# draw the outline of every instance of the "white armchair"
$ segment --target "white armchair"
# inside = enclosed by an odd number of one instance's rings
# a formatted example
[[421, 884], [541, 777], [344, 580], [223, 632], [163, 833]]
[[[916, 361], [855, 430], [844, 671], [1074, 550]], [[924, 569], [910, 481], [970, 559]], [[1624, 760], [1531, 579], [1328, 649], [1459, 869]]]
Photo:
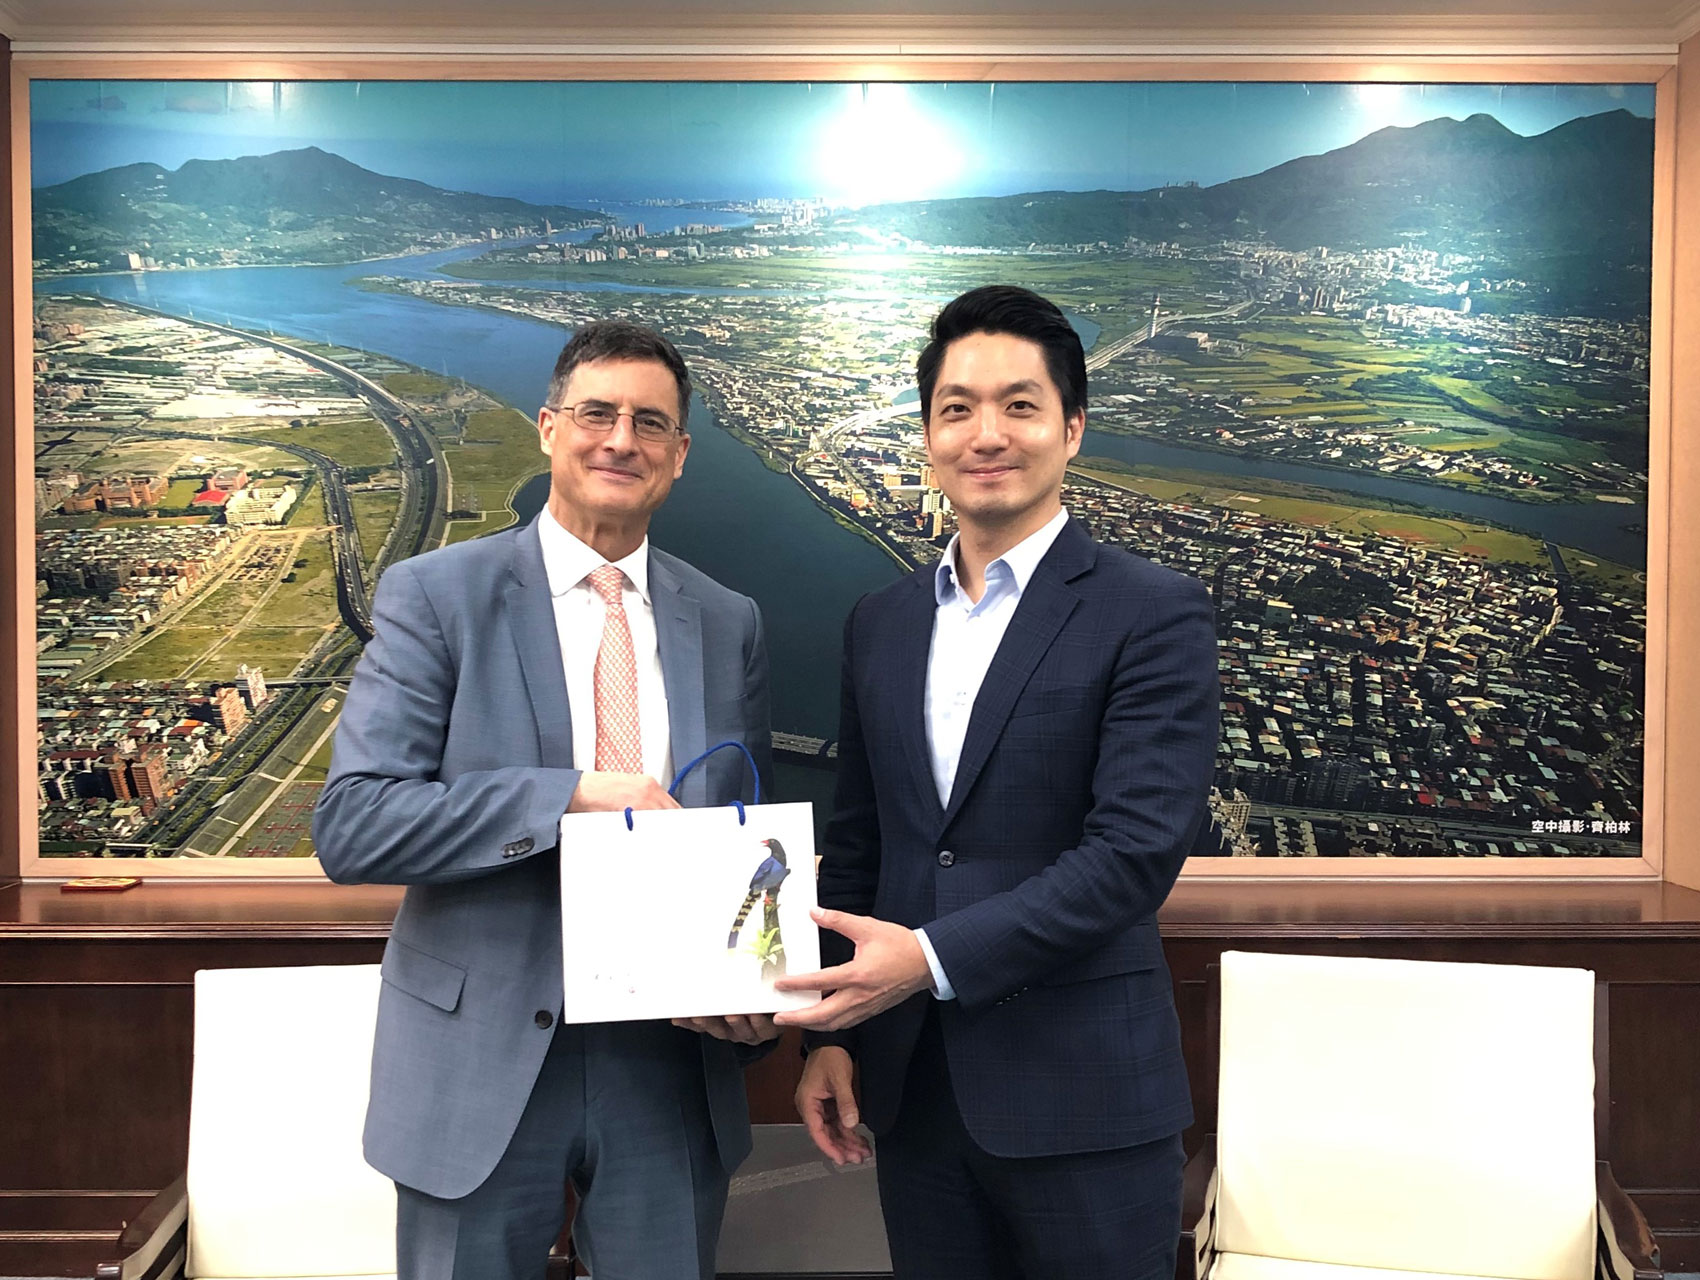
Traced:
[[120, 1238], [121, 1259], [99, 1267], [100, 1280], [153, 1280], [181, 1276], [196, 1280], [246, 1280], [251, 1277], [352, 1280], [395, 1275], [395, 1194], [391, 1182], [365, 1164], [361, 1147], [379, 984], [378, 965], [210, 970], [197, 972], [189, 1152], [186, 1174], [157, 1197]]
[[1189, 1166], [1179, 1273], [1188, 1280], [1411, 1280], [1416, 1276], [1516, 1280], [1645, 1280], [1660, 1275], [1646, 1223], [1596, 1155], [1595, 980], [1588, 971], [1512, 966], [1226, 952], [1221, 961], [1217, 1130]]

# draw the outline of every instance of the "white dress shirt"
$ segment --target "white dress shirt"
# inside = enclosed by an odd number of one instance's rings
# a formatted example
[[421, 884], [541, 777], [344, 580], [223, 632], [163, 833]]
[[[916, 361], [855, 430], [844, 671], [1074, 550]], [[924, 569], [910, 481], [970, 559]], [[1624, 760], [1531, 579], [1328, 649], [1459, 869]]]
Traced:
[[[571, 718], [574, 768], [587, 771], [595, 768], [596, 733], [594, 672], [607, 612], [602, 598], [588, 582], [589, 574], [609, 561], [563, 528], [546, 506], [539, 518], [539, 536], [561, 652]], [[672, 766], [667, 696], [661, 667], [655, 618], [648, 590], [648, 538], [632, 554], [612, 564], [623, 572], [622, 598], [631, 636], [636, 673], [642, 763], [644, 772], [665, 786], [671, 781]]]
[[[975, 701], [986, 674], [1032, 575], [1068, 519], [1067, 510], [1059, 510], [1049, 522], [992, 562], [985, 569], [983, 593], [978, 601], [971, 600], [957, 578], [958, 537], [953, 537], [937, 567], [935, 579], [936, 612], [925, 686], [924, 718], [934, 781], [941, 805], [948, 806]], [[954, 999], [954, 991], [923, 928], [915, 930], [932, 972], [936, 995], [941, 999]]]

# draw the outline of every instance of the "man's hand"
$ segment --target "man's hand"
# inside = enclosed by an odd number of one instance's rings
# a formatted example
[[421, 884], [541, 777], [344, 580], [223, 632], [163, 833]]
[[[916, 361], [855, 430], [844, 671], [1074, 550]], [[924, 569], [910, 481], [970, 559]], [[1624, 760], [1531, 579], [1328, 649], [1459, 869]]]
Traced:
[[749, 1045], [756, 1045], [778, 1037], [780, 1032], [771, 1016], [766, 1014], [752, 1014], [683, 1018], [671, 1019], [674, 1026], [706, 1034], [718, 1039]]
[[802, 1077], [795, 1094], [795, 1104], [810, 1136], [822, 1153], [839, 1165], [847, 1163], [860, 1164], [872, 1153], [866, 1138], [853, 1131], [859, 1116], [852, 1080], [852, 1064], [848, 1051], [836, 1046], [823, 1046], [812, 1051], [808, 1056]]
[[932, 989], [933, 978], [921, 945], [912, 929], [876, 918], [817, 908], [811, 913], [816, 923], [851, 940], [857, 947], [852, 961], [810, 974], [775, 979], [774, 988], [782, 992], [810, 991], [833, 992], [810, 1009], [781, 1012], [774, 1017], [778, 1026], [834, 1031], [857, 1025], [922, 990]]
[[587, 771], [582, 774], [566, 811], [572, 813], [602, 811], [675, 809], [681, 806], [656, 780], [646, 775], [609, 772]]

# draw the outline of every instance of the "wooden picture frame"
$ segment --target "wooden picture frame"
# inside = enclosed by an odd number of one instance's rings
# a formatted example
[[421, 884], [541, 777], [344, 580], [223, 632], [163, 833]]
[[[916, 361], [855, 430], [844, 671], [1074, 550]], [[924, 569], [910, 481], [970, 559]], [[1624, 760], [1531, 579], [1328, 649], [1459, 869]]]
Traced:
[[[213, 54], [13, 54], [10, 91], [13, 347], [10, 382], [13, 472], [4, 561], [12, 677], [0, 698], [0, 732], [8, 751], [1, 839], [15, 842], [22, 876], [52, 878], [108, 871], [193, 879], [213, 872], [204, 859], [59, 859], [40, 855], [35, 829], [36, 761], [27, 727], [35, 723], [35, 670], [27, 623], [33, 615], [34, 529], [28, 492], [33, 470], [30, 253], [30, 84], [37, 79], [166, 80], [417, 80], [1016, 81], [1256, 81], [1532, 84], [1634, 83], [1655, 86], [1649, 462], [1645, 724], [1642, 857], [1619, 859], [1570, 858], [1514, 859], [1414, 858], [1194, 859], [1187, 877], [1396, 879], [1400, 878], [1604, 880], [1658, 879], [1664, 874], [1669, 825], [1668, 756], [1700, 751], [1700, 730], [1684, 724], [1667, 706], [1669, 635], [1692, 628], [1696, 604], [1669, 598], [1670, 577], [1676, 168], [1674, 59], [1593, 57], [1337, 59], [1285, 58], [1183, 59], [947, 56], [880, 59], [827, 55], [775, 58], [720, 53], [688, 57], [557, 58], [542, 70], [511, 58], [386, 55], [253, 56]], [[318, 876], [316, 859], [218, 859], [216, 877]]]

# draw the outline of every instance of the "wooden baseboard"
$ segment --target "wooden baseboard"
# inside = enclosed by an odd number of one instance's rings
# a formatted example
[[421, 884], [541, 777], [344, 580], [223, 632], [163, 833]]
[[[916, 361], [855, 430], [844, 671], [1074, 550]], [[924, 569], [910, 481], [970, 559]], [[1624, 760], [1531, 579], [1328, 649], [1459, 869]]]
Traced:
[[[0, 1233], [41, 1234], [45, 1233], [114, 1234], [147, 1204], [154, 1192], [143, 1190], [65, 1190], [35, 1191], [0, 1189]], [[19, 1274], [1, 1269], [0, 1274]]]
[[99, 1263], [110, 1260], [115, 1254], [118, 1232], [0, 1231], [0, 1275], [70, 1277], [89, 1277]]
[[[186, 1156], [193, 980], [199, 968], [276, 964], [372, 963], [379, 957], [397, 894], [322, 886], [194, 885], [145, 886], [113, 903], [69, 900], [52, 886], [0, 887], [0, 1097], [26, 1100], [0, 1123], [0, 1202], [0, 1276], [85, 1276], [113, 1252], [122, 1223], [139, 1211], [145, 1192], [175, 1176]], [[1700, 1156], [1681, 1123], [1700, 1109], [1691, 1045], [1679, 1028], [1700, 1024], [1700, 893], [1671, 886], [1290, 886], [1181, 885], [1162, 914], [1165, 945], [1201, 1118], [1214, 1109], [1201, 1054], [1206, 970], [1226, 948], [1583, 967], [1611, 985], [1609, 1155], [1614, 1171], [1644, 1212], [1672, 1272], [1700, 1273]], [[757, 1121], [787, 1122], [800, 1058], [786, 1043], [749, 1073], [750, 1101]]]
[[1659, 1246], [1664, 1270], [1669, 1273], [1700, 1273], [1700, 1188], [1625, 1188], [1642, 1211]]

